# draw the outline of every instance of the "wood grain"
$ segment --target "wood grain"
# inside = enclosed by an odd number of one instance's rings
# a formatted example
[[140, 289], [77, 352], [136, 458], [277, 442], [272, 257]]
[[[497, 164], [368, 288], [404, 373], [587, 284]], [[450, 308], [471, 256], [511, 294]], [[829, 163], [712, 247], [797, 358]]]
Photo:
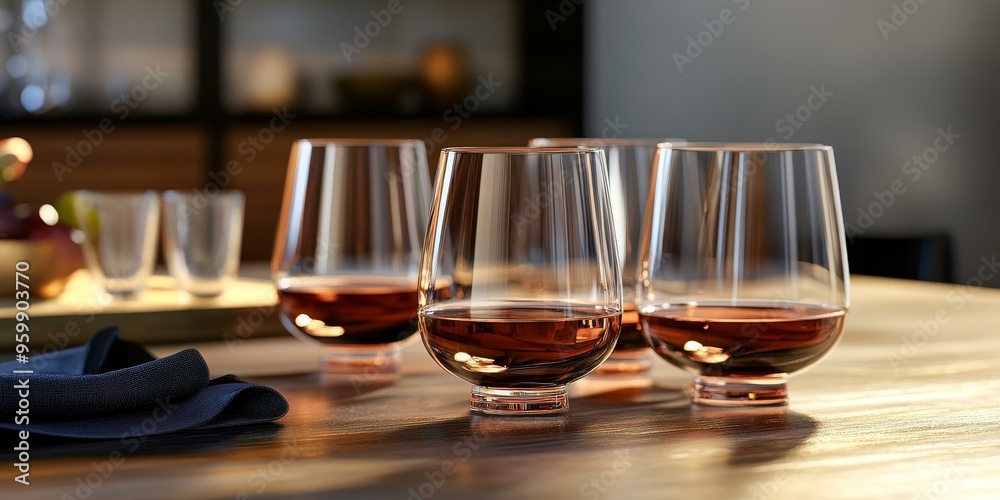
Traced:
[[[119, 442], [32, 441], [32, 485], [26, 488], [7, 479], [0, 487], [3, 498], [81, 498], [89, 475], [95, 485], [91, 498], [457, 498], [590, 498], [599, 499], [674, 498], [994, 498], [1000, 490], [1000, 355], [1000, 291], [859, 277], [854, 282], [853, 304], [842, 343], [821, 364], [791, 380], [791, 406], [771, 410], [715, 409], [689, 406], [685, 392], [691, 377], [659, 361], [650, 378], [617, 383], [587, 378], [573, 386], [569, 414], [561, 417], [520, 419], [471, 416], [467, 410], [469, 386], [436, 367], [418, 343], [405, 349], [406, 376], [395, 386], [347, 394], [322, 387], [314, 373], [300, 373], [316, 363], [317, 349], [291, 338], [250, 339], [232, 350], [218, 344], [199, 346], [216, 373], [233, 372], [278, 388], [290, 400], [292, 411], [280, 424], [226, 431], [198, 432], [151, 438], [132, 451]], [[107, 478], [91, 475], [117, 449], [124, 457]], [[178, 347], [157, 347], [158, 354], [170, 353]]]

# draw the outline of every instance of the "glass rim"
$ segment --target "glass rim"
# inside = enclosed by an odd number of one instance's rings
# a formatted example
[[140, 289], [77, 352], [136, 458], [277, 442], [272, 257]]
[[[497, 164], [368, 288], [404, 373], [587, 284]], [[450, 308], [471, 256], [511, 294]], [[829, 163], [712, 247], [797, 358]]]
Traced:
[[404, 139], [384, 138], [306, 138], [296, 140], [294, 144], [308, 144], [312, 146], [330, 146], [353, 147], [392, 146], [399, 147], [419, 143], [424, 146], [424, 140], [408, 138]]
[[660, 149], [666, 149], [682, 151], [705, 152], [771, 152], [794, 151], [832, 151], [832, 146], [815, 143], [789, 143], [741, 142], [663, 142], [656, 146]]
[[601, 147], [632, 146], [640, 146], [657, 147], [661, 144], [682, 144], [688, 141], [676, 138], [613, 138], [609, 139], [601, 138], [569, 137], [534, 137], [528, 142], [541, 141], [550, 141], [554, 146], [539, 146], [542, 147], [562, 147], [575, 145], [579, 147]]
[[443, 155], [458, 154], [497, 155], [529, 155], [552, 154], [574, 154], [597, 153], [603, 153], [602, 148], [588, 147], [541, 147], [519, 146], [513, 146], [509, 147], [454, 147], [444, 148], [440, 151]]
[[159, 197], [160, 193], [156, 190], [149, 189], [143, 190], [107, 190], [82, 189], [78, 190], [75, 190], [73, 196], [89, 196], [112, 197], [134, 197], [139, 198], [151, 196]]
[[193, 188], [189, 189], [175, 189], [163, 190], [162, 195], [163, 198], [171, 197], [191, 198], [201, 196], [211, 199], [221, 197], [245, 197], [245, 193], [241, 190], [237, 189], [220, 189], [214, 194], [208, 195], [203, 188]]

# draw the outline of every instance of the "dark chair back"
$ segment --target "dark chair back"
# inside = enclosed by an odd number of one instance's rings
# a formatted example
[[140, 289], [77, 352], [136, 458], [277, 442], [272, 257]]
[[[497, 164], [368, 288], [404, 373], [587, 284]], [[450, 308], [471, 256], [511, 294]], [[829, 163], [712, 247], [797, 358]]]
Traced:
[[847, 243], [850, 270], [852, 274], [861, 274], [896, 278], [953, 283], [953, 254], [951, 237], [946, 234], [932, 234], [923, 236], [905, 237], [858, 237]]

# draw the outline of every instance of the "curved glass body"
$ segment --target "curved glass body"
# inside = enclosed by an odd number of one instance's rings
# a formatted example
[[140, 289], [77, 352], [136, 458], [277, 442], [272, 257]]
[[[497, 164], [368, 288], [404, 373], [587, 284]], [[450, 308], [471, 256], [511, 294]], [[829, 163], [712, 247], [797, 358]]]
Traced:
[[328, 382], [350, 384], [357, 387], [394, 381], [400, 369], [400, 345], [417, 331], [417, 270], [430, 204], [430, 182], [424, 145], [420, 140], [317, 139], [299, 141], [293, 144], [272, 263], [272, 274], [280, 300], [280, 319], [288, 331], [297, 336], [325, 344], [322, 371]]
[[434, 359], [448, 372], [473, 384], [472, 411], [499, 414], [543, 414], [564, 412], [568, 404], [565, 386], [597, 368], [610, 355], [619, 334], [622, 302], [617, 247], [609, 204], [604, 152], [596, 149], [454, 148], [442, 151], [431, 221], [428, 230], [420, 273], [420, 326], [423, 342]]
[[640, 256], [637, 301], [645, 337], [657, 353], [671, 363], [697, 376], [693, 388], [694, 402], [718, 405], [753, 405], [782, 404], [787, 401], [786, 378], [818, 362], [839, 340], [849, 303], [849, 281], [840, 200], [832, 147], [817, 145], [783, 144], [687, 144], [664, 144], [658, 149]]
[[647, 372], [651, 368], [653, 356], [642, 333], [634, 298], [636, 282], [636, 265], [639, 253], [643, 216], [649, 191], [651, 173], [657, 145], [664, 142], [683, 143], [684, 139], [614, 139], [592, 138], [535, 138], [528, 143], [532, 147], [587, 147], [603, 149], [607, 160], [609, 179], [609, 194], [618, 242], [618, 251], [622, 261], [623, 301], [622, 330], [611, 357], [593, 373], [601, 375], [629, 375]]

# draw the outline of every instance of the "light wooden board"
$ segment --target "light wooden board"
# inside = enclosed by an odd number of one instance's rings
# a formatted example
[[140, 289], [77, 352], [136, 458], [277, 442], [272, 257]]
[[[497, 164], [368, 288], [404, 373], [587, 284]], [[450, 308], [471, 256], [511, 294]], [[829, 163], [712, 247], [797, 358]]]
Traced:
[[[72, 276], [62, 294], [51, 300], [32, 300], [28, 308], [32, 350], [39, 352], [82, 343], [93, 333], [108, 326], [118, 326], [124, 339], [149, 344], [224, 340], [286, 335], [278, 320], [276, 291], [270, 280], [243, 276], [229, 284], [222, 295], [209, 299], [195, 298], [176, 288], [173, 278], [163, 274], [153, 274], [146, 289], [136, 300], [101, 301], [86, 270], [79, 270]], [[2, 300], [0, 304], [0, 330], [11, 335], [0, 335], [0, 356], [13, 346], [16, 308], [13, 300]]]

